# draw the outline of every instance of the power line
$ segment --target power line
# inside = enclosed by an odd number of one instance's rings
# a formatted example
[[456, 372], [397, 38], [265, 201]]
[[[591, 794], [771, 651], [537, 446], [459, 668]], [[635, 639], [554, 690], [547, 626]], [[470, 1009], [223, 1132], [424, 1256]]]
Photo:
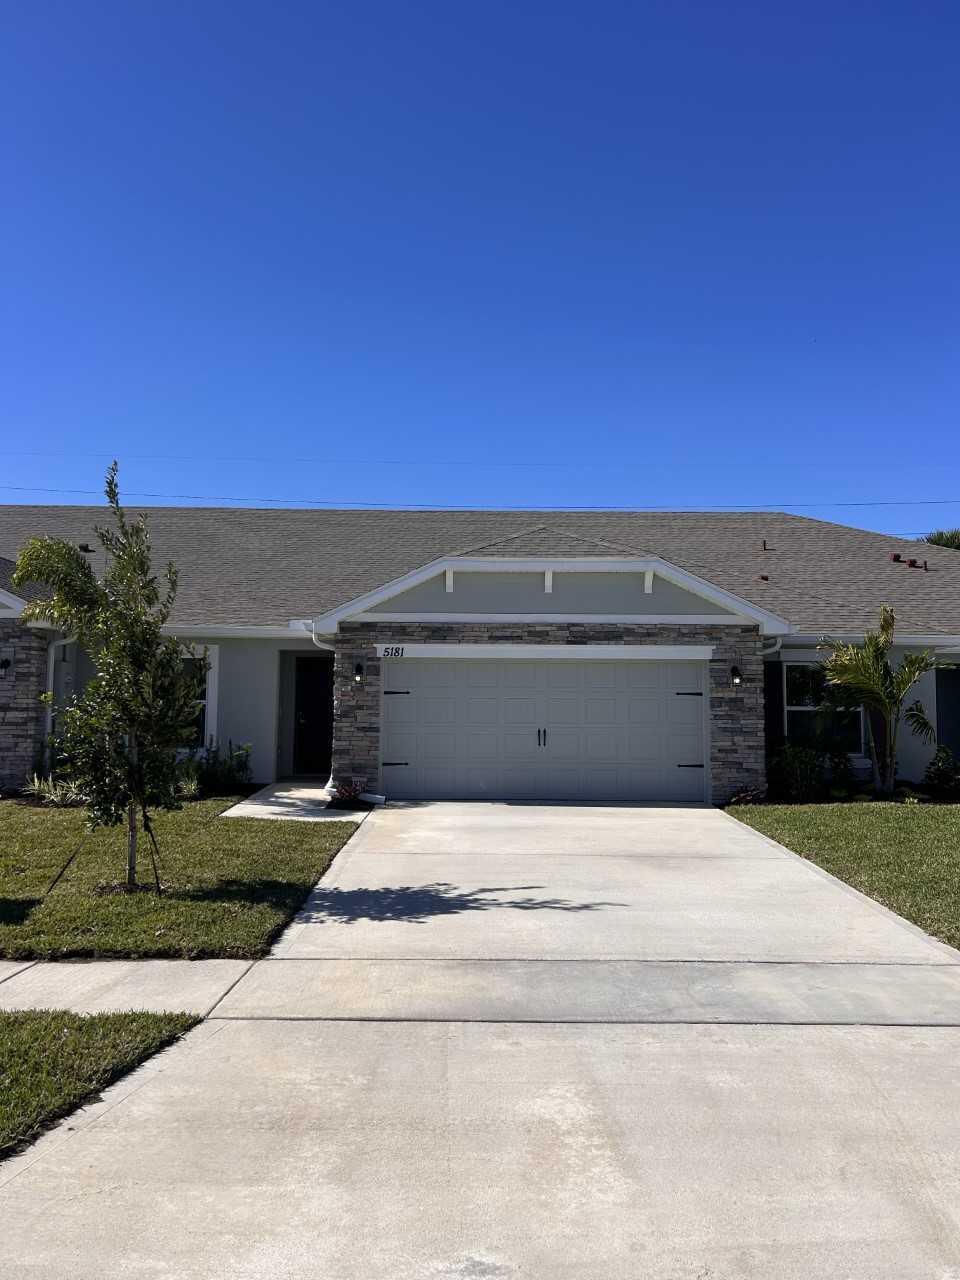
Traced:
[[[909, 500], [884, 500], [746, 503], [710, 504], [687, 504], [679, 503], [651, 506], [598, 504], [563, 506], [552, 505], [493, 507], [488, 504], [450, 504], [362, 502], [313, 498], [177, 494], [135, 491], [125, 491], [129, 497], [185, 501], [255, 503], [268, 505], [397, 510], [530, 511], [582, 511], [667, 512], [683, 510], [752, 511], [770, 511], [788, 508], [854, 508], [945, 505], [960, 504], [960, 498]], [[92, 496], [102, 496], [102, 489], [83, 489], [0, 485], [0, 490], [20, 493]]]

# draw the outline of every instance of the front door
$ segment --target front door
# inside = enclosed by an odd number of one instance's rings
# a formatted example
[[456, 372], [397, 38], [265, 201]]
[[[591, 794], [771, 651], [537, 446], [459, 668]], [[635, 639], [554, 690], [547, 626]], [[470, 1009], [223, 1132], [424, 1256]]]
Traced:
[[325, 780], [330, 774], [332, 742], [332, 659], [321, 655], [297, 656], [295, 678], [295, 715], [293, 766], [295, 774], [322, 776]]

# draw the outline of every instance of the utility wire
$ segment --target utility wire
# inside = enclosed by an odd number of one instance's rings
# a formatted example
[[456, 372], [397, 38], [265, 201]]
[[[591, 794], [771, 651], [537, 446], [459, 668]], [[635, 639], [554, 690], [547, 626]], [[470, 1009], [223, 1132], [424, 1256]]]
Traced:
[[[773, 511], [794, 507], [813, 508], [834, 507], [857, 508], [907, 506], [927, 506], [960, 504], [960, 498], [908, 500], [833, 501], [712, 504], [674, 504], [650, 506], [597, 504], [565, 506], [552, 505], [492, 507], [488, 504], [381, 503], [309, 498], [289, 498], [159, 493], [127, 490], [127, 495], [132, 497], [184, 501], [255, 503], [284, 506], [294, 505], [345, 508], [399, 510], [528, 511], [596, 511], [655, 512], [721, 510], [740, 511]], [[81, 489], [0, 485], [0, 490], [11, 492], [90, 496], [102, 496], [102, 489]]]

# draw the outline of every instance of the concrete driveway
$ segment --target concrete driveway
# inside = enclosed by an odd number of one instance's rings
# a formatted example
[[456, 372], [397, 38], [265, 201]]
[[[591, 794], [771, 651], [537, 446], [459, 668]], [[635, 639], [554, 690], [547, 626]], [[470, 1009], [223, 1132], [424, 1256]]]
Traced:
[[715, 810], [445, 804], [391, 809], [371, 817], [341, 854], [271, 958], [251, 968], [196, 1032], [0, 1170], [0, 1208], [11, 1275], [27, 1277], [323, 1277], [327, 1280], [501, 1280], [783, 1280], [960, 1278], [960, 955]]

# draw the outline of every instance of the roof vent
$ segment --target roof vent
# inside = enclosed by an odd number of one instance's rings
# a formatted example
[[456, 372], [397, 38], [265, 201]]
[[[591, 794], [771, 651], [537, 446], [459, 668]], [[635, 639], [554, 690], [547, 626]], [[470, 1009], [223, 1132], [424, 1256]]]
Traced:
[[765, 574], [759, 575], [761, 581], [768, 582], [769, 580], [769, 575]]
[[902, 561], [901, 553], [897, 552], [892, 552], [890, 555], [890, 560], [893, 562], [898, 563]]

